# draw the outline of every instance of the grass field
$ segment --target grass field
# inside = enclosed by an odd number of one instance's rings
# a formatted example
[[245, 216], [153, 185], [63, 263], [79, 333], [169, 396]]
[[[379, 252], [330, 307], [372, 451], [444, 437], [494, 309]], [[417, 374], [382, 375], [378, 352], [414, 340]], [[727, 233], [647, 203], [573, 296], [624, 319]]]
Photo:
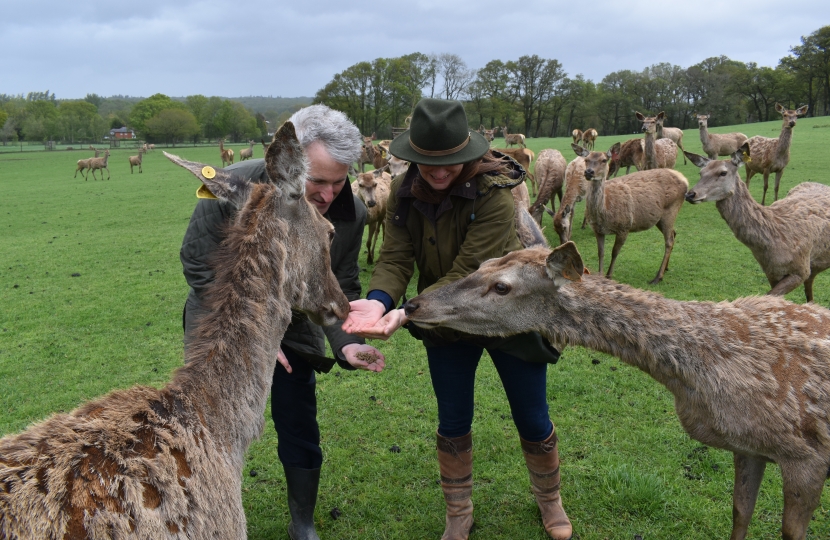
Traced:
[[[16, 432], [54, 412], [71, 410], [85, 400], [135, 384], [163, 385], [182, 360], [181, 313], [187, 291], [177, 252], [195, 202], [196, 180], [166, 160], [158, 150], [144, 156], [144, 174], [129, 174], [128, 150], [114, 150], [110, 158], [111, 181], [74, 178], [75, 162], [91, 152], [24, 152], [0, 154], [0, 435]], [[693, 441], [680, 428], [669, 392], [647, 376], [610, 356], [572, 347], [548, 373], [549, 408], [560, 437], [563, 500], [579, 540], [630, 539], [727, 539], [731, 526], [732, 456]], [[401, 331], [388, 342], [375, 342], [388, 359], [382, 374], [336, 371], [319, 377], [319, 412], [325, 460], [316, 517], [322, 539], [438, 539], [443, 531], [444, 510], [434, 449], [437, 414], [422, 346]], [[765, 293], [770, 287], [748, 249], [735, 239], [713, 204], [684, 205], [676, 226], [678, 235], [669, 270], [660, 286], [649, 286], [663, 255], [662, 235], [655, 229], [630, 236], [617, 262], [614, 279], [682, 300], [722, 300]], [[477, 380], [477, 414], [474, 427], [476, 529], [471, 539], [545, 539], [506, 400], [492, 364], [483, 360]], [[251, 539], [285, 538], [289, 519], [274, 430], [268, 419], [263, 438], [251, 447], [244, 479], [244, 498]], [[791, 161], [782, 179], [781, 194], [807, 180], [828, 183], [826, 149], [830, 142], [828, 118], [802, 118], [795, 129]], [[752, 539], [778, 538], [783, 501], [779, 469], [769, 466], [749, 533]], [[830, 489], [811, 523], [809, 539], [830, 538]], [[572, 237], [592, 271], [598, 258], [592, 232], [576, 228]], [[221, 166], [218, 148], [181, 147], [171, 151], [188, 159]], [[780, 121], [710, 130], [777, 137]], [[570, 139], [528, 139], [530, 149], [557, 148], [571, 160]], [[829, 271], [815, 279], [815, 302], [830, 307]], [[685, 149], [702, 154], [697, 130], [686, 131]], [[595, 147], [603, 150], [628, 137], [600, 137]], [[678, 164], [693, 187], [699, 176], [696, 167]], [[762, 177], [754, 177], [751, 192], [760, 201]], [[794, 302], [805, 302], [802, 287], [787, 297]], [[555, 241], [550, 218], [545, 216], [546, 235]], [[364, 287], [371, 274], [362, 256]], [[578, 205], [575, 223], [581, 222], [585, 204]], [[254, 157], [262, 157], [261, 146], [254, 146]]]

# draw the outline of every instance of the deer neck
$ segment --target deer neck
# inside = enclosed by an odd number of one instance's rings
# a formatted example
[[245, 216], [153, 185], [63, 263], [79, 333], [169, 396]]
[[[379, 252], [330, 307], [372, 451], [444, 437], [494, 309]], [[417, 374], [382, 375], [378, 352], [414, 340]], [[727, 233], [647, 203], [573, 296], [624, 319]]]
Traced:
[[[286, 231], [273, 216], [277, 215], [276, 198], [262, 196], [275, 188], [267, 185], [267, 189], [255, 189], [248, 203], [240, 212], [218, 252], [216, 277], [208, 296], [208, 312], [199, 323], [186, 353], [187, 364], [177, 372], [169, 387], [189, 401], [199, 418], [216, 442], [241, 467], [244, 454], [251, 442], [261, 434], [264, 420], [263, 415], [270, 390], [279, 344], [291, 319], [292, 291], [285, 285], [285, 269], [276, 264], [262, 264], [262, 261], [283, 261], [291, 258], [282, 247], [286, 237]], [[254, 242], [251, 238], [274, 238], [273, 242]]]
[[655, 134], [650, 132], [645, 132], [645, 147], [646, 169], [652, 169], [656, 168], [655, 143]]
[[707, 126], [703, 125], [699, 126], [699, 130], [700, 138], [701, 142], [704, 146], [708, 144], [709, 138], [708, 130]]
[[775, 162], [781, 162], [782, 160], [786, 163], [789, 157], [789, 151], [792, 139], [793, 132], [793, 128], [789, 127], [786, 123], [782, 126], [782, 130], [779, 136], [777, 143], [775, 157], [776, 157]]
[[738, 177], [735, 182], [735, 191], [733, 195], [716, 202], [717, 209], [738, 240], [751, 248], [755, 246], [763, 247], [769, 245], [772, 235], [772, 222], [770, 209], [761, 205], [754, 200], [745, 183]]
[[601, 227], [603, 212], [605, 204], [605, 185], [607, 180], [603, 179], [602, 181], [592, 180], [586, 196], [586, 211], [591, 222], [597, 226]]
[[718, 340], [706, 334], [719, 330], [713, 320], [709, 303], [685, 303], [665, 298], [655, 293], [636, 289], [599, 276], [583, 276], [582, 280], [558, 289], [556, 304], [549, 308], [554, 313], [541, 319], [549, 321], [545, 333], [551, 341], [582, 346], [613, 355], [645, 372], [663, 384], [677, 396], [709, 383], [703, 359], [706, 347], [717, 347]]

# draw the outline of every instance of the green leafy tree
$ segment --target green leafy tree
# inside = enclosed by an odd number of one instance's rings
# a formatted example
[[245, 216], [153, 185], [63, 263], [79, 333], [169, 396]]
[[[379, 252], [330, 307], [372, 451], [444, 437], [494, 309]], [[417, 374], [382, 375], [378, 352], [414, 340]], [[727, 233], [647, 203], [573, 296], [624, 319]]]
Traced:
[[93, 139], [98, 140], [102, 134], [100, 131], [103, 127], [103, 121], [98, 114], [95, 106], [85, 101], [62, 101], [58, 107], [57, 129], [65, 140], [72, 143], [85, 139]]
[[164, 109], [185, 109], [186, 105], [180, 102], [173, 101], [171, 98], [163, 94], [157, 93], [150, 97], [138, 102], [133, 108], [129, 116], [129, 125], [138, 132], [141, 136], [146, 135], [146, 121], [155, 116]]
[[505, 67], [510, 76], [510, 90], [517, 101], [523, 116], [524, 122], [523, 130], [526, 135], [531, 136], [534, 119], [540, 123], [544, 106], [554, 96], [556, 87], [565, 76], [560, 63], [556, 60], [547, 60], [535, 55], [525, 55], [514, 61], [506, 62]]
[[796, 81], [802, 88], [801, 93], [802, 97], [799, 101], [809, 105], [808, 115], [830, 115], [830, 26], [825, 26], [807, 36], [801, 36], [801, 45], [791, 48], [791, 55], [781, 59], [780, 65], [792, 73]]
[[199, 133], [200, 129], [196, 118], [190, 111], [179, 109], [166, 109], [161, 111], [156, 115], [145, 122], [145, 128], [149, 137], [155, 140], [170, 143], [174, 146], [178, 142], [185, 140]]

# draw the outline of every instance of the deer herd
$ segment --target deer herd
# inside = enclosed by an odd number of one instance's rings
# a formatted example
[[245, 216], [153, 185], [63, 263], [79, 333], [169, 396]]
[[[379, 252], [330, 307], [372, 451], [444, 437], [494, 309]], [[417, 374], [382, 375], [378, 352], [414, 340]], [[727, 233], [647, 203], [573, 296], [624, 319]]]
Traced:
[[[803, 540], [830, 472], [830, 310], [813, 303], [813, 279], [830, 266], [830, 185], [804, 181], [778, 201], [781, 176], [789, 161], [794, 126], [807, 107], [791, 110], [776, 104], [783, 121], [779, 138], [708, 132], [709, 115], [696, 114], [704, 156], [685, 151], [682, 130], [664, 125], [666, 115], [636, 115], [645, 136], [615, 143], [606, 151], [595, 150], [597, 129], [573, 130], [571, 147], [577, 157], [570, 162], [557, 150], [530, 151], [522, 134], [508, 132], [508, 126], [478, 130], [491, 144], [500, 128], [506, 147], [493, 149], [522, 165], [532, 184], [514, 187], [518, 229], [527, 248], [484, 263], [472, 275], [408, 301], [404, 307], [409, 321], [424, 328], [443, 326], [471, 334], [505, 337], [536, 330], [557, 345], [577, 345], [611, 354], [647, 373], [673, 393], [678, 420], [692, 439], [733, 452], [735, 472], [731, 540], [745, 539], [767, 463], [776, 463], [782, 472], [784, 501], [781, 533], [785, 540]], [[349, 308], [329, 267], [328, 246], [332, 228], [302, 198], [306, 161], [288, 122], [263, 147], [271, 184], [251, 184], [222, 170], [164, 154], [197, 177], [208, 191], [235, 204], [239, 210], [222, 251], [212, 298], [215, 314], [200, 322], [198, 345], [188, 349], [189, 360], [163, 389], [139, 387], [114, 393], [0, 439], [0, 538], [242, 538], [246, 536], [240, 477], [246, 448], [261, 432], [276, 347], [294, 309], [328, 323], [344, 318]], [[770, 283], [768, 296], [740, 298], [730, 302], [682, 302], [610, 280], [628, 234], [657, 227], [664, 239], [664, 254], [651, 285], [663, 280], [677, 239], [676, 222], [684, 203], [712, 202], [738, 241], [748, 246]], [[352, 191], [368, 208], [367, 264], [374, 264], [376, 244], [383, 231], [392, 179], [410, 166], [388, 153], [389, 141], [374, 142], [366, 136]], [[598, 273], [590, 276], [572, 238], [574, 207], [585, 200], [585, 220], [597, 242]], [[76, 172], [108, 170], [109, 151], [78, 162]], [[675, 166], [679, 154], [699, 168], [700, 179], [693, 188]], [[540, 228], [544, 213], [550, 214], [561, 244], [551, 250]], [[749, 192], [750, 179], [758, 172], [765, 178], [761, 204]], [[800, 306], [781, 297], [803, 285], [807, 303]], [[142, 173], [142, 156], [152, 149], [145, 145], [128, 162]], [[219, 141], [222, 165], [234, 163], [234, 152]], [[606, 235], [616, 237], [604, 276]], [[773, 203], [765, 206], [770, 173], [775, 173]], [[240, 153], [240, 159], [252, 158], [254, 140]]]

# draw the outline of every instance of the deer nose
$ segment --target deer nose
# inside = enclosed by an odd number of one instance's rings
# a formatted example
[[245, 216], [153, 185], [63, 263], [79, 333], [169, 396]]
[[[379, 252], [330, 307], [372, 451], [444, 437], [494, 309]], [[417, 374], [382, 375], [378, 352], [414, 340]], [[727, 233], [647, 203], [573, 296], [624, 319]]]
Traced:
[[367, 205], [369, 208], [373, 208], [377, 203], [373, 200], [372, 200], [368, 202]]
[[685, 200], [688, 202], [693, 203], [696, 196], [696, 193], [693, 191], [688, 191], [685, 196]]
[[419, 304], [412, 301], [413, 300], [408, 300], [403, 306], [405, 314], [407, 317], [411, 317], [412, 314], [418, 309], [419, 305]]
[[594, 170], [591, 168], [586, 168], [584, 175], [587, 179], [592, 179], [594, 176]]

